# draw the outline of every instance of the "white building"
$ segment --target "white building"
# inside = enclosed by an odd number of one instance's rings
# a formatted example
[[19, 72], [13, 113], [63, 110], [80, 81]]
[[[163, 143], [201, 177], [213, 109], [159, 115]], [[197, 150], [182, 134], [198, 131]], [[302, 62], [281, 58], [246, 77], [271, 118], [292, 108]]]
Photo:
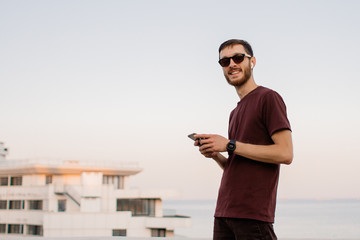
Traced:
[[175, 227], [190, 227], [190, 217], [178, 216], [164, 216], [162, 209], [162, 193], [157, 191], [143, 191], [129, 189], [127, 184], [130, 176], [138, 173], [142, 170], [135, 163], [117, 163], [103, 162], [90, 164], [75, 161], [49, 162], [30, 161], [28, 160], [18, 161], [6, 159], [7, 150], [0, 141], [0, 236], [32, 236], [36, 235], [47, 237], [100, 237], [117, 236], [140, 237], [169, 237], [174, 236]]

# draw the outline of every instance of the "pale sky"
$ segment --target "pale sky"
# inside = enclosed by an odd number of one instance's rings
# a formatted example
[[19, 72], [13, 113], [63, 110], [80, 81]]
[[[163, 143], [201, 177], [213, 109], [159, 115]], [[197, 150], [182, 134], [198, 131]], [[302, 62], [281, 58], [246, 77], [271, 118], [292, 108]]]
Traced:
[[138, 162], [145, 170], [133, 178], [131, 185], [138, 188], [173, 189], [180, 191], [182, 199], [216, 199], [222, 171], [215, 162], [202, 156], [187, 137], [188, 133], [215, 133], [227, 136], [229, 114], [239, 100], [234, 89], [226, 83], [218, 62], [218, 45], [231, 38], [245, 39], [252, 45], [257, 61], [254, 71], [255, 81], [260, 85], [276, 90], [285, 100], [293, 132], [295, 158], [291, 166], [282, 166], [278, 194], [279, 198], [360, 198], [360, 158], [358, 153], [360, 130], [359, 64], [360, 48], [360, 5], [359, 1], [213, 1], [205, 0], [157, 1], [137, 0], [119, 1], [81, 0], [27, 1], [0, 0], [0, 141], [4, 141], [10, 152], [9, 159], [30, 159], [45, 158], [69, 160], [130, 161]]

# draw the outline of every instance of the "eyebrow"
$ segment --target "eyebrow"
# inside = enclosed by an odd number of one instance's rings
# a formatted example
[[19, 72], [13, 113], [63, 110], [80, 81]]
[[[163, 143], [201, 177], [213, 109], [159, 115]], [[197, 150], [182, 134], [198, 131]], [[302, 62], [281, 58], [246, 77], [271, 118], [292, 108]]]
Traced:
[[237, 53], [233, 54], [234, 55], [227, 57], [225, 56], [221, 58], [220, 57], [219, 55], [219, 59], [230, 58], [234, 57], [236, 55], [244, 55], [251, 58], [252, 57], [248, 54], [244, 53]]

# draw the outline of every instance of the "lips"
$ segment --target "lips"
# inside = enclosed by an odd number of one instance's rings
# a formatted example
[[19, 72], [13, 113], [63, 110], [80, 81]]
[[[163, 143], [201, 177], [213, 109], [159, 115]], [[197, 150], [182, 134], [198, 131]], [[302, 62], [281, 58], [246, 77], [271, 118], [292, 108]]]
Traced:
[[233, 69], [229, 71], [228, 74], [231, 75], [235, 75], [241, 72], [241, 70], [239, 69]]

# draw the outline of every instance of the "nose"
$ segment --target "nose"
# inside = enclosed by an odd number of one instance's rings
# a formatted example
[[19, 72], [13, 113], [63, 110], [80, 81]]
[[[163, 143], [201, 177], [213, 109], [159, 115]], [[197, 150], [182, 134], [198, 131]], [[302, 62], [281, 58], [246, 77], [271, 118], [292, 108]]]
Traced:
[[238, 65], [232, 60], [234, 59], [230, 58], [230, 62], [229, 67], [232, 67]]

